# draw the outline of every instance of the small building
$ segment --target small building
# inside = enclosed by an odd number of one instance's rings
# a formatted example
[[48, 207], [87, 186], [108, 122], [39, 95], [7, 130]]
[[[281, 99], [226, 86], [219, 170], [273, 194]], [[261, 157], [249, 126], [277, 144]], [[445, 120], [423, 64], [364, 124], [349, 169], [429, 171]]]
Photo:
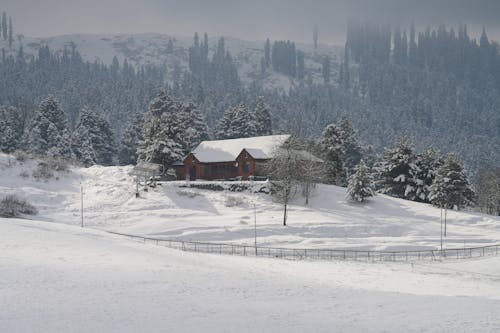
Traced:
[[201, 142], [184, 160], [184, 173], [177, 175], [184, 178], [188, 178], [192, 180], [199, 179], [209, 180], [222, 179], [227, 179], [239, 177], [243, 179], [247, 179], [251, 176], [258, 176], [263, 164], [271, 158], [275, 150], [291, 137], [289, 135], [272, 135], [256, 137], [234, 139], [205, 141]]

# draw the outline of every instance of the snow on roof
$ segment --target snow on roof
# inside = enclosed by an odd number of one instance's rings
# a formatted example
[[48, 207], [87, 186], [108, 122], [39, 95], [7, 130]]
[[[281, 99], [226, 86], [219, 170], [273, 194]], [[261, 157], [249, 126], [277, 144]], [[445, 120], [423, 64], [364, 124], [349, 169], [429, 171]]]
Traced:
[[201, 142], [192, 152], [198, 161], [203, 163], [218, 162], [228, 162], [235, 161], [237, 157], [243, 149], [247, 150], [253, 158], [260, 159], [265, 159], [270, 158], [274, 149], [275, 149], [290, 137], [290, 135], [271, 135], [269, 136], [265, 136], [246, 138], [221, 140], [207, 141]]

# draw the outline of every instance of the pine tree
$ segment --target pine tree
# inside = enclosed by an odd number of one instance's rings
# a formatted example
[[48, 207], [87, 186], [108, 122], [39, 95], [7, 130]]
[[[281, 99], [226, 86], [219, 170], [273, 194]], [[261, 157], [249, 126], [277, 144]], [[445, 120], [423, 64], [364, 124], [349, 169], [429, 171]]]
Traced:
[[17, 108], [11, 107], [5, 108], [0, 108], [0, 151], [9, 153], [13, 152], [18, 149], [21, 145], [20, 144], [24, 130], [24, 122], [22, 118], [21, 110]]
[[217, 126], [216, 131], [216, 137], [219, 139], [224, 139], [243, 138], [256, 136], [257, 134], [255, 119], [255, 115], [249, 111], [243, 103], [238, 106], [229, 109], [225, 112], [223, 117]]
[[297, 77], [300, 81], [301, 80], [305, 77], [305, 67], [304, 56], [304, 52], [300, 51], [297, 51]]
[[29, 125], [26, 132], [26, 146], [28, 151], [41, 155], [46, 154], [57, 157], [71, 157], [70, 142], [70, 135], [68, 129], [66, 116], [57, 99], [50, 94], [48, 97], [42, 100]]
[[341, 140], [343, 146], [342, 150], [344, 154], [343, 161], [348, 177], [353, 173], [354, 169], [359, 163], [361, 159], [362, 155], [362, 150], [356, 132], [352, 126], [346, 114], [343, 114], [339, 125]]
[[343, 145], [341, 131], [339, 127], [334, 124], [330, 124], [324, 129], [322, 136], [322, 146], [325, 153], [324, 159], [325, 163], [326, 180], [330, 183], [340, 186], [345, 186], [346, 180], [344, 165], [344, 159], [345, 153], [343, 150]]
[[412, 146], [406, 137], [399, 139], [394, 148], [389, 149], [385, 149], [384, 155], [382, 160], [377, 168], [378, 176], [378, 186], [381, 192], [400, 198], [403, 198], [413, 200], [415, 197], [416, 185], [415, 187], [414, 179], [416, 172], [415, 157]]
[[362, 159], [355, 169], [355, 173], [349, 178], [347, 189], [347, 194], [351, 200], [359, 202], [363, 202], [366, 198], [374, 196], [373, 185], [374, 187], [373, 180], [368, 169]]
[[12, 47], [13, 39], [14, 41], [13, 36], [13, 26], [11, 17], [9, 15], [9, 35], [8, 37], [9, 47]]
[[112, 132], [109, 123], [99, 114], [86, 107], [81, 111], [79, 121], [72, 136], [72, 149], [76, 158], [88, 166], [96, 164], [103, 165], [112, 165], [115, 151], [114, 140]]
[[175, 162], [183, 159], [185, 152], [182, 139], [182, 118], [179, 114], [182, 110], [182, 103], [171, 98], [165, 91], [161, 91], [155, 99], [150, 103], [149, 111], [150, 115], [149, 119], [145, 126], [143, 132], [143, 140], [140, 142], [138, 152], [139, 160], [154, 163], [161, 164], [166, 168]]
[[188, 152], [198, 145], [200, 142], [208, 139], [208, 129], [206, 124], [202, 116], [194, 103], [188, 102], [180, 105], [181, 109], [178, 114], [180, 121], [181, 143], [185, 151]]
[[120, 147], [118, 158], [121, 165], [127, 165], [136, 163], [138, 157], [137, 152], [139, 144], [143, 139], [142, 134], [144, 123], [144, 118], [142, 114], [138, 113], [135, 117], [129, 124], [125, 130], [122, 137]]
[[266, 70], [268, 68], [269, 68], [271, 60], [271, 46], [269, 38], [266, 41], [264, 48], [264, 62]]
[[417, 155], [415, 165], [416, 165], [414, 179], [413, 183], [414, 183], [416, 187], [414, 200], [429, 203], [430, 201], [430, 195], [431, 187], [434, 181], [437, 171], [443, 162], [437, 152], [433, 149], [429, 148], [422, 153]]
[[6, 40], [7, 40], [8, 36], [7, 21], [7, 15], [5, 11], [2, 14], [2, 20], [1, 24], [2, 30], [3, 39]]
[[322, 67], [322, 73], [325, 85], [326, 83], [327, 85], [330, 81], [331, 74], [330, 63], [330, 58], [329, 56], [325, 56], [323, 60]]
[[431, 187], [430, 199], [433, 204], [439, 207], [447, 209], [459, 209], [468, 205], [472, 204], [474, 197], [474, 193], [470, 185], [464, 170], [455, 155], [449, 154], [437, 172], [433, 183]]
[[271, 117], [267, 106], [264, 101], [264, 97], [260, 96], [257, 103], [255, 113], [256, 135], [260, 136], [267, 135], [272, 135], [272, 126]]

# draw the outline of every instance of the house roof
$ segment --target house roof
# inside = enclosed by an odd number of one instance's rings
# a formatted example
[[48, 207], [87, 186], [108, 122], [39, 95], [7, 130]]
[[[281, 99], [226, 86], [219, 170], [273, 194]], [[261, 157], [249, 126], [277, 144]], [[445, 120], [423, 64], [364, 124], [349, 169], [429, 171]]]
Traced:
[[235, 161], [240, 152], [244, 149], [255, 159], [267, 159], [271, 158], [273, 151], [290, 137], [290, 135], [272, 135], [268, 136], [263, 136], [247, 138], [221, 140], [207, 141], [202, 142], [191, 152], [200, 163], [227, 162]]

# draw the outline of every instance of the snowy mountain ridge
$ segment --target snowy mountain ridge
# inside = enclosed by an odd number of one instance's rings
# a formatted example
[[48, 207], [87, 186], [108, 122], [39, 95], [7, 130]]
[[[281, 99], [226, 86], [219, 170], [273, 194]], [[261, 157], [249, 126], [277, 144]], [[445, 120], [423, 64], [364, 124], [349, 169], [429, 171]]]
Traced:
[[[188, 51], [193, 42], [193, 37], [155, 33], [144, 33], [140, 34], [72, 34], [49, 37], [27, 37], [19, 36], [9, 48], [8, 42], [0, 39], [0, 49], [4, 49], [7, 55], [16, 55], [22, 43], [24, 53], [28, 57], [36, 56], [40, 47], [47, 46], [58, 53], [62, 53], [65, 47], [70, 51], [73, 44], [81, 55], [84, 60], [91, 62], [95, 61], [106, 64], [111, 64], [115, 55], [121, 65], [125, 60], [135, 67], [151, 64], [159, 65], [165, 64], [167, 68], [167, 79], [172, 80], [174, 66], [178, 66], [183, 70], [188, 70]], [[267, 71], [263, 76], [261, 72], [261, 60], [264, 55], [264, 47], [265, 41], [248, 41], [224, 36], [226, 50], [230, 52], [238, 69], [239, 76], [246, 85], [259, 80], [266, 87], [286, 90], [299, 82], [295, 79], [272, 70]], [[334, 64], [339, 59], [343, 48], [331, 45], [319, 44], [317, 50], [310, 44], [295, 43], [297, 48], [305, 53], [305, 66], [306, 70], [314, 81], [322, 82], [321, 61], [326, 55], [330, 56]], [[209, 37], [209, 57], [213, 54], [220, 37]], [[169, 41], [172, 41], [173, 49], [169, 48]]]

